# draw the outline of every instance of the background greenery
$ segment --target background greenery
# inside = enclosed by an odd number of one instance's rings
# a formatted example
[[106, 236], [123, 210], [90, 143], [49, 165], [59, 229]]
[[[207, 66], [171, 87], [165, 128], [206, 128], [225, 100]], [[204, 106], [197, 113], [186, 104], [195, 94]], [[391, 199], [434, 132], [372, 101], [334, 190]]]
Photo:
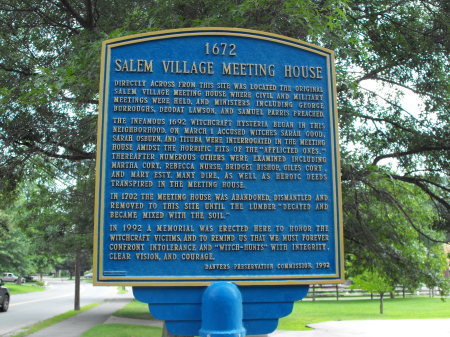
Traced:
[[[210, 26], [251, 28], [285, 35], [335, 50], [340, 131], [346, 257], [349, 277], [375, 270], [391, 284], [401, 284], [413, 289], [422, 284], [447, 290], [448, 284], [441, 272], [448, 267], [441, 245], [449, 239], [450, 228], [449, 179], [450, 158], [449, 97], [449, 2], [436, 0], [285, 0], [163, 0], [84, 0], [0, 0], [0, 196], [0, 266], [22, 274], [47, 272], [58, 265], [70, 266], [76, 276], [89, 267], [92, 242], [94, 167], [98, 95], [100, 47], [103, 40], [136, 33], [175, 28]], [[421, 103], [413, 110], [403, 104], [405, 97], [418, 97]]]

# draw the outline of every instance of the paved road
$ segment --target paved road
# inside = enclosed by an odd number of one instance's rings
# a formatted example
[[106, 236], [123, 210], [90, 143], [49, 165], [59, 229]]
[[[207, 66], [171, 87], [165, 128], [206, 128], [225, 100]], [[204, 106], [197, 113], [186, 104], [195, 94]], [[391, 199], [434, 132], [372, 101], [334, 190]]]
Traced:
[[[16, 332], [22, 328], [32, 325], [38, 322], [55, 316], [73, 309], [74, 305], [74, 282], [65, 280], [53, 280], [49, 282], [49, 286], [46, 291], [16, 295], [12, 295], [9, 310], [5, 313], [0, 313], [0, 336], [4, 337]], [[81, 306], [92, 303], [101, 302], [105, 300], [118, 297], [117, 292], [117, 287], [94, 287], [89, 283], [82, 282], [81, 287]], [[131, 292], [128, 296], [132, 298]]]

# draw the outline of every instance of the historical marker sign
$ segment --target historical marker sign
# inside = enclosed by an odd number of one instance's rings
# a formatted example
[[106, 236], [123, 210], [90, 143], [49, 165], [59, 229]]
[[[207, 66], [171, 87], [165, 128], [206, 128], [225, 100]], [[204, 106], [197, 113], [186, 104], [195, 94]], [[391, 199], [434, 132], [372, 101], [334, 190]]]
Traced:
[[204, 28], [157, 32], [104, 41], [102, 55], [97, 160], [95, 253], [95, 283], [101, 285], [113, 284], [173, 286], [204, 285], [216, 280], [229, 280], [241, 285], [335, 283], [343, 280], [342, 216], [340, 192], [338, 135], [333, 52], [286, 37], [250, 30], [219, 28]]

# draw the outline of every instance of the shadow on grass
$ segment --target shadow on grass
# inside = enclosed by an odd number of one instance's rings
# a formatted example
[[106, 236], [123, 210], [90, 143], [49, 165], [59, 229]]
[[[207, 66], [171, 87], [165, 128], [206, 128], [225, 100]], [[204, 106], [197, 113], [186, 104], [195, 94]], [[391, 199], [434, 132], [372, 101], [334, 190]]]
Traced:
[[133, 319], [156, 320], [153, 316], [149, 313], [148, 304], [140, 302], [136, 300], [133, 300], [124, 307], [121, 309], [113, 313], [113, 316]]

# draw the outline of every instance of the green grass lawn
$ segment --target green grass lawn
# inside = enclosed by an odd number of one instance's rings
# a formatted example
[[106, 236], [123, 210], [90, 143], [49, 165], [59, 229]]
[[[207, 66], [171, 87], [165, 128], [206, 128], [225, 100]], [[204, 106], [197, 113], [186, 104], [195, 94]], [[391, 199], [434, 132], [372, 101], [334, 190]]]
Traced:
[[134, 337], [138, 336], [153, 337], [161, 337], [162, 333], [162, 329], [161, 328], [141, 326], [121, 324], [102, 324], [104, 325], [99, 325], [92, 328], [83, 333], [80, 337]]
[[444, 302], [439, 298], [416, 297], [412, 298], [385, 299], [384, 304], [384, 315], [379, 314], [379, 300], [353, 300], [331, 301], [307, 301], [295, 303], [293, 311], [290, 315], [279, 320], [278, 330], [306, 330], [308, 324], [329, 321], [352, 320], [370, 320], [393, 319], [414, 319], [437, 318], [450, 318], [450, 300]]
[[45, 290], [45, 287], [36, 285], [35, 283], [31, 283], [23, 284], [19, 285], [14, 283], [5, 283], [4, 287], [7, 287], [12, 295], [25, 293], [41, 291]]
[[[279, 320], [278, 330], [307, 330], [309, 324], [327, 321], [352, 320], [406, 319], [445, 318], [450, 318], [450, 301], [444, 302], [439, 298], [415, 297], [411, 298], [384, 299], [384, 315], [379, 314], [379, 300], [348, 300], [334, 301], [330, 300], [320, 301], [307, 301], [295, 303], [293, 311], [290, 315]], [[147, 304], [139, 302], [135, 300], [120, 310], [114, 313], [115, 316], [139, 319], [154, 319], [149, 315]], [[132, 336], [131, 335], [121, 334], [122, 327], [118, 326], [115, 331], [110, 337]], [[127, 331], [131, 328], [127, 326], [122, 329]], [[154, 336], [148, 334], [144, 336]]]
[[[386, 299], [384, 305], [384, 315], [379, 314], [379, 300], [349, 300], [333, 301], [329, 300], [321, 301], [307, 301], [295, 303], [292, 314], [279, 320], [278, 330], [308, 330], [307, 325], [309, 324], [327, 321], [352, 320], [402, 319], [446, 318], [450, 318], [450, 301], [443, 302], [440, 298], [415, 297], [411, 298]], [[103, 324], [92, 328], [85, 332], [81, 337], [134, 337], [138, 336], [155, 337], [161, 337], [162, 328], [122, 324]], [[134, 300], [112, 315], [137, 319], [154, 319], [148, 312], [147, 304]], [[46, 327], [68, 317], [76, 313], [71, 312], [55, 317], [56, 321], [44, 322]], [[42, 329], [42, 325], [34, 328]], [[90, 305], [82, 309], [87, 310]], [[28, 332], [18, 336], [25, 336]]]

